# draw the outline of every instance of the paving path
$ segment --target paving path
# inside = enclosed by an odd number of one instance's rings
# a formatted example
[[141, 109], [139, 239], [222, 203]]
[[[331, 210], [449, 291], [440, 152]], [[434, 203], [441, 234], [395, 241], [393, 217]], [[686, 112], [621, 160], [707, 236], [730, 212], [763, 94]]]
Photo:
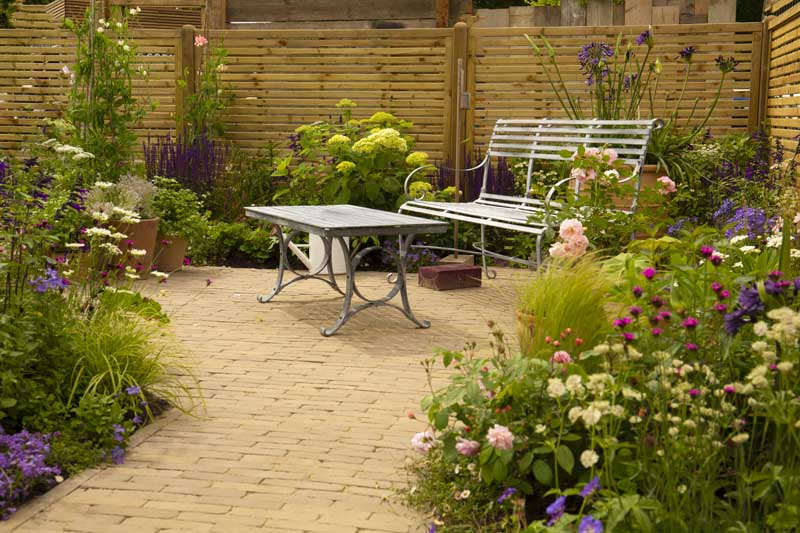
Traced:
[[[170, 313], [175, 334], [194, 360], [206, 402], [205, 412], [195, 418], [173, 412], [135, 434], [125, 465], [98, 468], [69, 480], [46, 495], [24, 506], [10, 522], [0, 524], [0, 531], [31, 532], [69, 531], [108, 533], [128, 531], [139, 533], [178, 530], [198, 532], [369, 532], [417, 532], [421, 520], [391, 500], [392, 485], [404, 482], [401, 468], [409, 452], [409, 437], [424, 427], [404, 415], [425, 395], [425, 375], [418, 362], [439, 347], [460, 349], [466, 340], [487, 340], [486, 320], [509, 324], [513, 313], [513, 291], [519, 271], [503, 271], [480, 289], [440, 292], [411, 287], [411, 302], [418, 316], [434, 322], [430, 330], [417, 330], [394, 309], [371, 309], [357, 316], [332, 338], [321, 338], [318, 327], [334, 322], [341, 302], [324, 284], [312, 281], [294, 284], [269, 304], [259, 305], [254, 298], [274, 283], [274, 270], [193, 268], [172, 276], [168, 284], [152, 289]], [[371, 273], [361, 277], [365, 292], [377, 294], [387, 284], [383, 274]]]

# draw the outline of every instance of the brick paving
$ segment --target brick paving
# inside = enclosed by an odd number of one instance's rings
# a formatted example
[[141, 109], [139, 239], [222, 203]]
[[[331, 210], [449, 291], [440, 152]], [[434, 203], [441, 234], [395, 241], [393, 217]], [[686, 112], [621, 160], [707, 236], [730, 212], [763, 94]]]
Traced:
[[[172, 412], [134, 435], [125, 464], [95, 469], [69, 480], [46, 495], [25, 505], [13, 519], [0, 525], [0, 531], [31, 532], [69, 531], [98, 533], [175, 531], [212, 532], [418, 532], [422, 521], [391, 498], [393, 485], [404, 482], [401, 468], [409, 452], [409, 437], [424, 426], [404, 416], [409, 408], [418, 412], [419, 401], [426, 392], [425, 376], [419, 362], [438, 348], [460, 348], [467, 340], [486, 341], [486, 320], [493, 319], [511, 331], [515, 280], [524, 272], [504, 270], [480, 289], [439, 292], [411, 286], [411, 302], [417, 316], [432, 321], [430, 330], [417, 330], [397, 310], [372, 308], [356, 316], [334, 337], [322, 338], [318, 327], [332, 324], [340, 311], [340, 297], [319, 281], [305, 281], [289, 287], [270, 304], [257, 304], [255, 297], [273, 286], [275, 270], [193, 268], [174, 275], [167, 285], [148, 286], [171, 314], [173, 331], [196, 368], [206, 405], [193, 417]], [[365, 293], [377, 294], [387, 286], [384, 273], [358, 274]]]

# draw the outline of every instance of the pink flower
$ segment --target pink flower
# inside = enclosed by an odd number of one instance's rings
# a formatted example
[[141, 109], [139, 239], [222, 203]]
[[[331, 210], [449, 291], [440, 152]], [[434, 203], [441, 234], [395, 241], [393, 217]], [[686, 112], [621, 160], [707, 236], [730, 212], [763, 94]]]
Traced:
[[414, 435], [411, 440], [411, 445], [418, 453], [425, 454], [432, 448], [436, 446], [438, 442], [432, 429], [428, 427], [424, 432], [420, 432]]
[[568, 364], [572, 362], [572, 358], [568, 352], [561, 350], [555, 352], [551, 358], [551, 362], [554, 363]]
[[667, 176], [660, 176], [657, 180], [661, 187], [659, 194], [666, 195], [677, 192], [677, 188], [675, 182]]
[[566, 240], [570, 240], [576, 237], [584, 234], [584, 229], [581, 222], [576, 219], [566, 219], [560, 223], [559, 234], [562, 239]]
[[611, 149], [607, 149], [603, 150], [603, 155], [605, 159], [606, 157], [609, 164], [612, 163], [618, 159], [618, 154], [615, 149]]
[[188, 257], [184, 257], [183, 261], [183, 265], [186, 266], [190, 266], [192, 263], [191, 259]]
[[207, 38], [201, 35], [196, 35], [194, 41], [194, 45], [197, 47], [201, 47], [207, 44], [208, 42]]
[[651, 267], [648, 267], [642, 271], [642, 274], [646, 279], [651, 280], [653, 279], [656, 273], [655, 269]]
[[585, 148], [584, 157], [589, 158], [601, 159], [603, 152], [600, 148], [594, 147]]
[[480, 450], [481, 446], [479, 442], [467, 439], [461, 437], [457, 437], [457, 442], [455, 446], [456, 450], [462, 455], [467, 456], [474, 456], [478, 454]]
[[567, 257], [567, 252], [565, 251], [563, 243], [559, 242], [555, 242], [549, 249], [549, 253], [552, 257], [557, 258]]
[[570, 172], [570, 178], [575, 179], [580, 183], [584, 183], [587, 179], [586, 170], [581, 168], [573, 168]]
[[699, 323], [697, 319], [691, 316], [688, 316], [682, 323], [683, 327], [687, 328], [688, 329], [694, 329], [698, 324]]
[[487, 431], [487, 439], [490, 445], [495, 448], [507, 450], [513, 448], [513, 435], [507, 427], [496, 424]]
[[736, 392], [736, 389], [734, 385], [728, 384], [730, 385], [726, 385], [723, 387], [723, 391], [728, 394], [732, 394]]

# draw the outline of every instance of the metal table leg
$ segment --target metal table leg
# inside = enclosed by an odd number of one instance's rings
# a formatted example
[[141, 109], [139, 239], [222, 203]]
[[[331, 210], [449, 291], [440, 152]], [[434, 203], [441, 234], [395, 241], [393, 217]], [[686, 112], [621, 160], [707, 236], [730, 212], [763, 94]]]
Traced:
[[[392, 287], [384, 297], [377, 299], [369, 299], [361, 293], [355, 281], [355, 272], [358, 266], [368, 254], [383, 249], [379, 246], [370, 247], [360, 251], [352, 260], [346, 262], [346, 271], [347, 275], [342, 312], [334, 325], [328, 328], [321, 328], [322, 335], [327, 337], [334, 334], [353, 316], [365, 309], [372, 307], [386, 306], [394, 308], [402, 312], [406, 317], [420, 328], [430, 328], [430, 322], [418, 320], [411, 310], [407, 292], [407, 278], [408, 250], [413, 240], [414, 234], [403, 237], [399, 236], [400, 248], [397, 260], [397, 275], [389, 277]], [[399, 293], [401, 298], [401, 306], [389, 302]], [[365, 302], [353, 307], [352, 302], [354, 295]], [[349, 248], [341, 236], [338, 240], [343, 248], [349, 252]]]
[[[341, 294], [344, 294], [338, 285], [333, 272], [332, 261], [332, 238], [328, 237], [322, 237], [324, 243], [325, 251], [322, 264], [315, 270], [305, 274], [298, 273], [290, 264], [288, 254], [289, 253], [288, 246], [292, 239], [302, 232], [298, 231], [292, 231], [287, 234], [283, 234], [279, 229], [278, 234], [280, 252], [279, 265], [276, 283], [270, 295], [260, 295], [257, 298], [260, 303], [266, 303], [270, 301], [286, 287], [300, 280], [311, 279], [315, 279], [324, 282]], [[296, 276], [287, 282], [283, 283], [284, 275], [287, 270]], [[327, 270], [328, 278], [319, 276], [323, 270]]]

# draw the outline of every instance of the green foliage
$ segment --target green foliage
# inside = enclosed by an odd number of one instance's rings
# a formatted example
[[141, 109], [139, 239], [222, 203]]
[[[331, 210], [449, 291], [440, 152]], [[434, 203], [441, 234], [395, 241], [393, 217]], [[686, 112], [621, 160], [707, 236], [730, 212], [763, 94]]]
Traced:
[[518, 310], [533, 316], [533, 328], [521, 331], [520, 343], [524, 353], [531, 356], [552, 355], [552, 344], [545, 339], [551, 338], [558, 340], [565, 331], [570, 330], [569, 342], [577, 338], [590, 345], [606, 333], [608, 320], [605, 309], [612, 284], [602, 273], [602, 264], [594, 254], [588, 254], [576, 260], [554, 260], [538, 270], [523, 284], [519, 291]]
[[93, 174], [86, 177], [89, 183], [97, 178], [115, 182], [130, 167], [137, 138], [133, 129], [144, 116], [146, 107], [141, 98], [134, 96], [134, 82], [136, 78], [146, 79], [146, 71], [136, 66], [137, 49], [130, 37], [127, 13], [116, 9], [110, 20], [99, 19], [92, 20], [88, 9], [84, 19], [78, 24], [66, 18], [65, 26], [73, 32], [77, 40], [75, 65], [72, 70], [73, 79], [66, 116], [76, 128], [76, 140], [85, 150], [94, 155], [92, 160]]
[[11, 18], [13, 14], [17, 9], [17, 0], [0, 0], [0, 28], [12, 28]]
[[277, 238], [271, 235], [270, 231], [259, 225], [248, 223], [239, 223], [218, 222], [211, 225], [207, 248], [203, 248], [201, 253], [211, 261], [219, 263], [224, 263], [242, 258], [253, 259], [261, 263], [278, 257], [279, 250]]
[[153, 212], [159, 219], [159, 231], [161, 235], [182, 237], [187, 240], [191, 246], [195, 246], [205, 237], [208, 230], [208, 214], [204, 212], [202, 203], [194, 192], [184, 187], [174, 179], [157, 177], [153, 181], [157, 189], [153, 204]]
[[183, 127], [185, 141], [189, 143], [202, 134], [217, 137], [224, 136], [225, 126], [223, 118], [225, 109], [234, 98], [228, 86], [221, 81], [221, 74], [227, 69], [227, 49], [222, 45], [218, 46], [212, 50], [204, 36], [199, 35], [195, 37], [195, 47], [200, 49], [200, 64], [195, 72], [184, 72], [184, 78], [178, 82], [184, 87], [188, 77], [194, 76], [195, 91], [186, 98], [184, 114], [178, 118]]
[[203, 203], [207, 206], [215, 220], [230, 222], [240, 219], [244, 212], [244, 207], [254, 205], [269, 205], [279, 185], [278, 180], [272, 175], [276, 170], [276, 145], [270, 142], [264, 151], [254, 155], [233, 149], [230, 161], [230, 169], [219, 180], [215, 181], [210, 192], [203, 199]]
[[275, 202], [294, 205], [307, 204], [339, 204], [346, 203], [394, 211], [402, 201], [403, 181], [411, 170], [425, 162], [427, 155], [421, 152], [411, 153], [413, 138], [402, 133], [413, 125], [386, 112], [379, 112], [364, 120], [350, 119], [354, 102], [347, 101], [338, 106], [342, 111], [341, 121], [319, 122], [297, 128], [292, 153], [279, 160], [274, 176], [287, 178], [287, 183], [272, 197]]

